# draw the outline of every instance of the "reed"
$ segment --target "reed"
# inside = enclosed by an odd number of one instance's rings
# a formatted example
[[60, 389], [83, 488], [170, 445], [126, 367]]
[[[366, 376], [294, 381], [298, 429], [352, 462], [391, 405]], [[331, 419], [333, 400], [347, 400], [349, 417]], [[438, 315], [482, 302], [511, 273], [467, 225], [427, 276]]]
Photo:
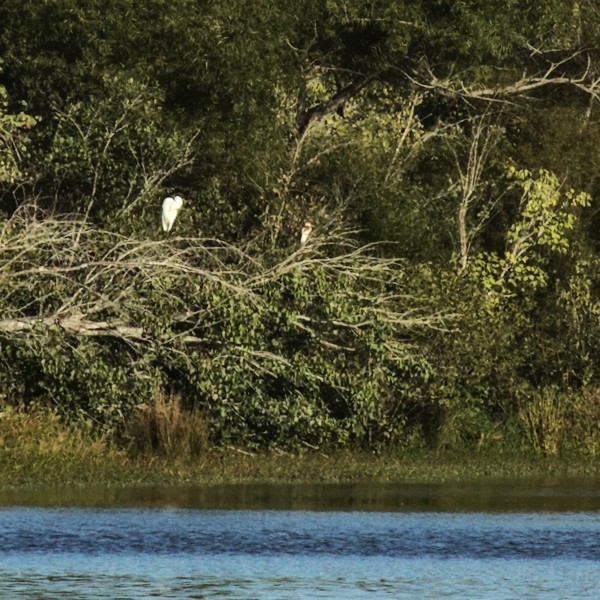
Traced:
[[593, 456], [597, 456], [600, 448], [600, 389], [584, 389], [579, 393], [565, 393], [555, 387], [546, 387], [538, 391], [532, 392], [523, 403], [518, 414], [528, 445], [536, 451], [545, 455], [556, 455], [566, 452], [578, 451]]
[[[371, 481], [380, 482], [436, 482], [564, 477], [600, 478], [600, 465], [595, 454], [574, 449], [556, 454], [544, 454], [531, 450], [504, 448], [499, 444], [492, 447], [434, 450], [423, 448], [388, 449], [377, 453], [356, 449], [285, 451], [278, 449], [255, 451], [230, 445], [214, 445], [207, 435], [207, 424], [201, 415], [189, 411], [178, 396], [157, 396], [153, 405], [141, 408], [127, 424], [128, 439], [100, 436], [89, 423], [82, 421], [67, 423], [55, 410], [33, 405], [26, 409], [5, 406], [0, 409], [0, 489], [37, 486], [115, 486], [212, 484], [246, 482], [323, 482], [334, 483]], [[594, 422], [581, 432], [593, 435]], [[597, 396], [590, 396], [590, 409], [594, 409]]]
[[67, 424], [56, 410], [33, 404], [26, 408], [4, 405], [0, 411], [0, 474], [2, 485], [7, 486], [19, 485], [25, 483], [60, 483], [66, 481], [74, 483], [87, 483], [112, 478], [123, 464], [121, 452], [111, 444], [109, 440], [95, 432], [89, 422], [82, 421]]
[[140, 406], [128, 419], [126, 423], [123, 438], [131, 456], [146, 456], [151, 455], [175, 458], [181, 460], [192, 459], [206, 452], [210, 446], [210, 438], [208, 420], [196, 411], [186, 408], [180, 394], [168, 395], [160, 391], [156, 391], [152, 404]]

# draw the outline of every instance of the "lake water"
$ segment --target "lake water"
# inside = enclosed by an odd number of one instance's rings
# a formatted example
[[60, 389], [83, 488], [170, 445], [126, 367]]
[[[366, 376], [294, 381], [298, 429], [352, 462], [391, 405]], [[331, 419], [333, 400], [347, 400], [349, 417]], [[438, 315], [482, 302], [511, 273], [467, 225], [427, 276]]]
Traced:
[[455, 497], [453, 509], [438, 510], [445, 486], [240, 486], [197, 489], [93, 490], [48, 491], [22, 494], [19, 504], [9, 491], [0, 496], [0, 597], [15, 598], [353, 598], [376, 597], [409, 598], [598, 598], [600, 586], [600, 486], [571, 483], [563, 485], [533, 485], [528, 496], [515, 485], [462, 487], [471, 501], [457, 505], [461, 487], [447, 487], [446, 499]]

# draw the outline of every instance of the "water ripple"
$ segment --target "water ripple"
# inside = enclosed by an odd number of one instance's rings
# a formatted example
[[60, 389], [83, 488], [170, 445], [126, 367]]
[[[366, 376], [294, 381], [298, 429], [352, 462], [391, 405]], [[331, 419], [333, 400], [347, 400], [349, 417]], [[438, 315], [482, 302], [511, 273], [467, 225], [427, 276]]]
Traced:
[[173, 554], [324, 555], [409, 557], [518, 558], [563, 558], [600, 560], [599, 523], [597, 518], [571, 514], [566, 525], [549, 520], [545, 524], [530, 515], [466, 515], [453, 517], [431, 514], [365, 513], [321, 513], [228, 511], [177, 511], [38, 509], [0, 509], [0, 547], [5, 552], [70, 552], [93, 555], [108, 553]]
[[382, 513], [107, 509], [70, 509], [0, 508], [0, 597], [72, 597], [275, 598], [364, 597], [373, 593], [391, 597], [565, 597], [594, 597], [600, 582], [600, 517], [599, 513], [517, 514]]

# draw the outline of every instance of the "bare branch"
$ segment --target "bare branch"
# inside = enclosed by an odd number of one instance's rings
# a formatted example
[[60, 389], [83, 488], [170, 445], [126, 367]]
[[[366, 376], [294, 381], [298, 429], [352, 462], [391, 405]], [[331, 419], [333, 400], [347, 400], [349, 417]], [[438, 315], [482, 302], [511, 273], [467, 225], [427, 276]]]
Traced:
[[[370, 331], [383, 327], [391, 337], [416, 329], [445, 327], [445, 316], [428, 314], [425, 302], [402, 292], [402, 260], [377, 257], [378, 244], [359, 246], [352, 231], [341, 229], [334, 218], [327, 232], [317, 230], [304, 247], [283, 255], [256, 248], [252, 253], [212, 238], [172, 238], [161, 240], [139, 240], [95, 228], [88, 221], [75, 217], [52, 218], [22, 210], [14, 214], [0, 234], [0, 340], [19, 338], [29, 344], [36, 340], [43, 345], [48, 338], [76, 347], [80, 339], [99, 344], [121, 343], [130, 350], [132, 364], [141, 366], [149, 348], [195, 367], [186, 347], [225, 360], [229, 354], [257, 374], [276, 376], [279, 369], [293, 369], [293, 355], [287, 354], [283, 344], [263, 347], [264, 340], [240, 338], [236, 331], [245, 318], [257, 320], [264, 327], [273, 320], [273, 311], [286, 310], [291, 336], [315, 341], [323, 351], [351, 356], [368, 347]], [[303, 301], [273, 305], [268, 294], [282, 288], [289, 294], [302, 289]], [[397, 340], [391, 360], [408, 350], [405, 341]], [[318, 367], [308, 369], [305, 377], [320, 380]], [[332, 310], [325, 314], [319, 307], [324, 302], [331, 303]], [[314, 287], [315, 278], [324, 281], [325, 288]], [[234, 317], [240, 309], [245, 317]]]
[[461, 97], [467, 99], [481, 99], [489, 101], [505, 101], [510, 97], [523, 95], [540, 88], [554, 86], [570, 85], [588, 94], [595, 100], [600, 100], [600, 77], [592, 76], [592, 60], [590, 54], [586, 53], [586, 66], [576, 75], [569, 74], [567, 67], [571, 68], [575, 60], [579, 58], [586, 51], [582, 50], [575, 51], [560, 60], [552, 61], [548, 53], [529, 45], [533, 57], [547, 61], [547, 65], [544, 70], [534, 73], [524, 73], [521, 77], [506, 85], [500, 85], [489, 87], [469, 87], [450, 78], [442, 79], [438, 78], [428, 64], [424, 62], [420, 64], [419, 70], [412, 75], [406, 72], [403, 73], [412, 83], [420, 88], [451, 97]]
[[308, 109], [299, 111], [296, 118], [296, 131], [292, 139], [293, 143], [293, 164], [297, 161], [304, 140], [310, 128], [325, 117], [339, 109], [351, 98], [357, 95], [368, 83], [374, 79], [375, 75], [368, 75], [360, 78], [341, 88], [328, 99]]
[[79, 336], [107, 336], [139, 341], [144, 341], [144, 328], [127, 326], [118, 321], [88, 321], [77, 315], [72, 315], [64, 319], [47, 317], [43, 318], [27, 317], [0, 320], [0, 332], [13, 333], [32, 332], [35, 328], [61, 329], [67, 333]]

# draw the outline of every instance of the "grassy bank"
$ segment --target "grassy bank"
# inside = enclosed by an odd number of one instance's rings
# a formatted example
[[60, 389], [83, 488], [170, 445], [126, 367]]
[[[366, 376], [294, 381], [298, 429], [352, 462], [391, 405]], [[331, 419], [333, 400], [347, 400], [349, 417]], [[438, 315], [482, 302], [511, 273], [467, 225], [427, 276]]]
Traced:
[[314, 450], [298, 453], [275, 451], [254, 452], [232, 447], [206, 447], [195, 455], [145, 451], [134, 453], [110, 439], [98, 436], [90, 425], [66, 426], [56, 414], [46, 411], [27, 413], [6, 409], [0, 415], [0, 486], [4, 488], [27, 486], [68, 485], [115, 485], [119, 486], [161, 484], [210, 484], [240, 482], [356, 482], [363, 481], [428, 483], [507, 478], [600, 477], [600, 462], [597, 457], [581, 456], [550, 456], [499, 449], [486, 451], [414, 450], [401, 452], [389, 450], [378, 454], [362, 451], [341, 451], [323, 452]]

